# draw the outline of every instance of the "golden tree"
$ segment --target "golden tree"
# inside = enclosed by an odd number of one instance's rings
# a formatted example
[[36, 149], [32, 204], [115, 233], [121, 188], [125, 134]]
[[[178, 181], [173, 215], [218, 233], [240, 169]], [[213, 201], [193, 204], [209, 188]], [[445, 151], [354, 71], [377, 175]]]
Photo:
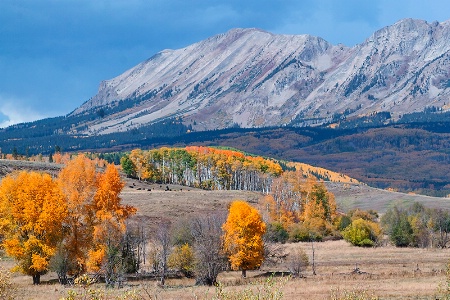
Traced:
[[67, 257], [70, 261], [71, 268], [69, 271], [70, 274], [78, 275], [86, 270], [86, 262], [88, 258], [88, 252], [93, 242], [93, 233], [95, 217], [95, 211], [92, 209], [97, 188], [97, 175], [95, 165], [91, 160], [82, 155], [78, 155], [75, 159], [69, 162], [65, 168], [60, 171], [58, 178], [58, 183], [67, 205], [68, 211], [68, 215], [64, 222], [65, 233], [64, 246], [59, 250], [63, 252], [58, 254]]
[[225, 251], [228, 255], [231, 266], [234, 270], [242, 270], [242, 276], [246, 278], [246, 270], [251, 270], [259, 267], [263, 261], [264, 257], [264, 249], [263, 236], [266, 230], [266, 226], [261, 217], [259, 211], [251, 206], [245, 201], [238, 200], [231, 203], [227, 220], [223, 226], [224, 235], [223, 238]]
[[307, 198], [309, 187], [313, 185], [316, 181], [312, 177], [304, 178], [302, 173], [300, 172], [287, 171], [273, 181], [270, 194], [265, 197], [264, 203], [269, 214], [270, 219], [275, 222], [282, 224], [284, 228], [287, 228], [294, 223], [298, 223], [302, 218], [304, 211], [305, 199]]
[[2, 245], [7, 253], [18, 261], [16, 270], [33, 277], [33, 284], [39, 284], [41, 275], [48, 271], [50, 258], [54, 255], [62, 233], [62, 221], [67, 217], [67, 207], [56, 183], [50, 175], [33, 172], [20, 172], [22, 173], [5, 177], [0, 184], [0, 230], [4, 237]]
[[116, 167], [110, 163], [103, 174], [99, 174], [97, 180], [97, 188], [91, 208], [95, 213], [93, 237], [93, 246], [89, 253], [88, 267], [95, 271], [99, 269], [105, 263], [107, 274], [106, 278], [109, 284], [114, 271], [116, 255], [119, 253], [119, 246], [123, 235], [126, 229], [125, 221], [128, 217], [136, 212], [135, 208], [131, 206], [121, 204], [120, 194], [125, 184], [121, 179]]

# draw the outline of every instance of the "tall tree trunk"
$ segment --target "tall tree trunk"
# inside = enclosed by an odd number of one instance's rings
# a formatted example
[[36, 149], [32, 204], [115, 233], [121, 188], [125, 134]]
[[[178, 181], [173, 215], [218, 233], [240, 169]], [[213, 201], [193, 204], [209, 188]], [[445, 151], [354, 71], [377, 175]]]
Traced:
[[312, 265], [313, 275], [316, 275], [315, 262], [315, 256], [314, 241], [314, 236], [311, 241], [312, 251]]
[[32, 274], [33, 284], [34, 285], [39, 285], [40, 283], [40, 273], [38, 273], [33, 275]]
[[246, 269], [242, 269], [242, 278], [246, 278]]

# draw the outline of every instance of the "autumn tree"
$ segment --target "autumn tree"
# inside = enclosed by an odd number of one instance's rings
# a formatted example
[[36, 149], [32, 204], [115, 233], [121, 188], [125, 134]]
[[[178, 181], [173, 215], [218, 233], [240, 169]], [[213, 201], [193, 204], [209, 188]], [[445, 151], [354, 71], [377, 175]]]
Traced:
[[223, 226], [224, 236], [223, 234], [224, 249], [228, 256], [231, 266], [235, 270], [242, 270], [242, 276], [246, 278], [246, 271], [257, 268], [262, 264], [264, 257], [264, 249], [263, 236], [266, 230], [266, 226], [261, 217], [259, 211], [251, 206], [245, 201], [238, 200], [231, 203], [227, 220]]
[[185, 244], [180, 246], [176, 246], [168, 258], [168, 267], [180, 270], [186, 277], [192, 277], [194, 268], [194, 262], [195, 258], [194, 256], [194, 252], [192, 248], [189, 244], [185, 243]]
[[392, 209], [388, 210], [381, 220], [386, 232], [389, 236], [390, 240], [398, 247], [407, 247], [411, 245], [413, 238], [413, 229], [408, 219], [408, 212], [404, 209], [394, 206]]
[[[275, 241], [279, 240], [273, 233], [283, 233], [282, 229], [288, 230], [292, 240], [297, 241], [314, 239], [319, 240], [324, 236], [334, 233], [333, 223], [336, 217], [336, 205], [334, 195], [327, 190], [323, 182], [318, 182], [317, 179], [311, 176], [305, 178], [302, 172], [298, 171], [287, 171], [273, 181], [271, 191], [265, 198], [262, 204], [266, 219], [270, 220], [270, 234], [269, 238]], [[276, 232], [272, 230], [277, 228]]]
[[121, 247], [121, 241], [126, 229], [125, 221], [128, 217], [136, 212], [135, 208], [130, 206], [121, 204], [120, 193], [124, 186], [124, 182], [122, 181], [115, 165], [109, 164], [104, 172], [97, 177], [97, 189], [92, 202], [90, 209], [95, 212], [93, 224], [93, 246], [89, 253], [88, 265], [91, 270], [98, 270], [100, 267], [105, 266], [106, 272], [105, 276], [107, 285], [114, 285], [115, 277], [120, 267]]
[[323, 182], [315, 183], [309, 191], [305, 201], [303, 217], [303, 220], [305, 224], [314, 235], [331, 235], [333, 231], [333, 222], [336, 217], [336, 205], [334, 196], [332, 193], [328, 192]]
[[139, 149], [136, 149], [131, 151], [130, 155], [128, 157], [134, 167], [134, 169], [135, 173], [139, 180], [144, 180], [149, 178], [148, 165], [148, 161], [146, 156], [143, 151]]
[[310, 185], [311, 178], [304, 178], [302, 173], [289, 171], [283, 173], [280, 177], [275, 179], [272, 184], [271, 191], [266, 197], [264, 201], [270, 220], [277, 223], [282, 224], [284, 228], [288, 228], [291, 224], [299, 222], [302, 218], [304, 210], [305, 199], [307, 194], [307, 186]]
[[58, 177], [58, 183], [67, 204], [68, 212], [68, 216], [64, 221], [65, 234], [63, 244], [60, 255], [68, 256], [74, 269], [68, 270], [70, 274], [77, 275], [86, 271], [86, 265], [90, 248], [93, 244], [93, 237], [95, 216], [95, 212], [92, 208], [94, 204], [94, 198], [97, 188], [97, 173], [94, 163], [89, 159], [83, 155], [78, 155], [75, 159], [69, 162], [66, 167], [61, 170]]
[[39, 284], [41, 275], [46, 273], [49, 269], [50, 258], [55, 254], [63, 232], [63, 221], [67, 216], [67, 206], [61, 194], [57, 184], [50, 175], [33, 172], [21, 172], [21, 173], [5, 177], [0, 184], [0, 231], [4, 237], [2, 245], [8, 255], [16, 259], [18, 263], [16, 270], [33, 277], [33, 284]]

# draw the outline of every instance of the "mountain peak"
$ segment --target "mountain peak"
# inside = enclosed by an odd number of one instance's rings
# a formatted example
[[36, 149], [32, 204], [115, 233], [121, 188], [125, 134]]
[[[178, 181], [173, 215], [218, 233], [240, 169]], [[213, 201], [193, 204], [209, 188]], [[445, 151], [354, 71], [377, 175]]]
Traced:
[[429, 106], [444, 107], [450, 95], [450, 32], [448, 22], [429, 24], [423, 20], [405, 19], [377, 31], [363, 43], [351, 48], [340, 45], [334, 46], [321, 38], [308, 35], [289, 35], [275, 34], [256, 28], [236, 28], [178, 50], [165, 50], [113, 79], [102, 82], [98, 94], [74, 112], [75, 114], [102, 108], [106, 113], [105, 117], [88, 124], [88, 133], [102, 133], [121, 131], [173, 117], [182, 118], [185, 124], [200, 130], [222, 128], [238, 125], [244, 127], [321, 124], [329, 121], [337, 114], [352, 116], [388, 111], [395, 115], [421, 110]]

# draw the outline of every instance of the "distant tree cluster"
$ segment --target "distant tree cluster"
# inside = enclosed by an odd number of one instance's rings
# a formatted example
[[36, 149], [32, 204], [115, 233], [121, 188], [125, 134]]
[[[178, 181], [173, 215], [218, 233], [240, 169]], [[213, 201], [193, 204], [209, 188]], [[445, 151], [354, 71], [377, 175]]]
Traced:
[[395, 206], [383, 215], [381, 222], [392, 243], [399, 247], [416, 247], [423, 248], [430, 247], [443, 248], [447, 247], [449, 241], [450, 225], [450, 214], [447, 210], [426, 208], [421, 203], [415, 203], [410, 207], [405, 209]]
[[159, 149], [145, 151], [138, 149], [133, 150], [130, 154], [122, 157], [121, 162], [122, 168], [127, 175], [136, 178], [153, 182], [179, 184], [207, 189], [231, 190], [245, 190], [269, 192], [273, 179], [282, 173], [282, 167], [275, 161], [256, 156], [249, 156], [237, 151], [219, 149], [207, 147], [200, 147], [192, 146], [184, 148], [169, 148], [163, 147]]
[[263, 209], [269, 222], [268, 233], [267, 233], [269, 240], [277, 242], [284, 242], [288, 240], [295, 242], [301, 241], [320, 240], [327, 236], [333, 236], [338, 233], [334, 225], [337, 216], [335, 199], [333, 194], [328, 192], [323, 182], [319, 182], [313, 177], [304, 177], [303, 173], [296, 171], [286, 171], [279, 178], [275, 179], [270, 192], [263, 202]]
[[397, 247], [440, 248], [447, 248], [450, 238], [450, 212], [446, 210], [433, 208], [427, 208], [423, 205], [419, 203], [414, 203], [410, 207], [406, 208], [395, 206], [387, 211], [379, 220], [378, 214], [374, 211], [365, 211], [357, 209], [351, 211], [346, 214], [339, 217], [338, 227], [341, 232], [344, 239], [356, 246], [370, 247], [379, 245], [384, 234], [388, 237], [390, 242]]

